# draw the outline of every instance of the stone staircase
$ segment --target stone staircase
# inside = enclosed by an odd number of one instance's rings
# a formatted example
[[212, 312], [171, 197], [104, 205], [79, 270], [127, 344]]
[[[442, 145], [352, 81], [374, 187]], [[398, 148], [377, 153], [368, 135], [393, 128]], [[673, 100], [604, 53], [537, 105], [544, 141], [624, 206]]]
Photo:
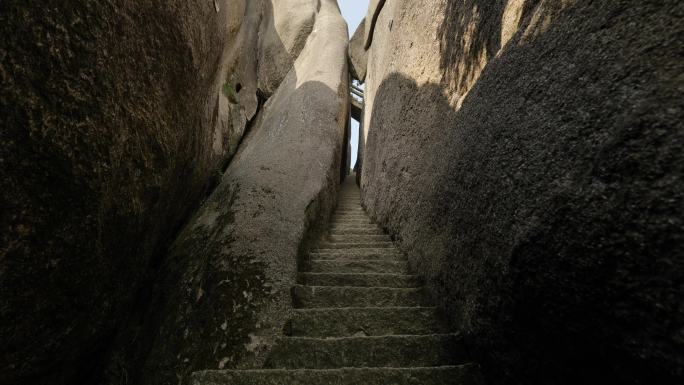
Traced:
[[361, 206], [359, 190], [350, 175], [343, 186], [338, 206], [328, 236], [309, 255], [304, 271], [299, 274], [299, 284], [293, 287], [292, 293], [295, 315], [286, 329], [286, 334], [272, 350], [263, 370], [208, 371], [193, 373], [193, 385], [387, 385], [416, 385], [481, 384], [478, 366], [469, 362], [460, 335], [450, 332], [440, 318], [422, 287], [420, 278], [410, 274], [407, 261], [384, 232], [370, 220]]

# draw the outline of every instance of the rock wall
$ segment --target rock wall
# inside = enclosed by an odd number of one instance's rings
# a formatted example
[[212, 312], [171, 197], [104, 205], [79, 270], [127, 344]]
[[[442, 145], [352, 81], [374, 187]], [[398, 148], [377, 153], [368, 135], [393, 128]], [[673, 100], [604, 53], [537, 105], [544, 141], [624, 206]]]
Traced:
[[[85, 372], [82, 365], [101, 353], [160, 250], [207, 189], [239, 137], [246, 119], [237, 108], [226, 102], [221, 90], [224, 74], [220, 65], [225, 47], [230, 44], [241, 21], [230, 13], [240, 2], [216, 9], [212, 1], [192, 4], [180, 0], [156, 5], [134, 2], [118, 4], [4, 1], [0, 7], [2, 36], [0, 71], [3, 87], [0, 97], [0, 160], [0, 225], [3, 229], [0, 244], [0, 340], [3, 346], [0, 358], [0, 383], [69, 383]], [[220, 105], [231, 111], [220, 118], [215, 114]], [[232, 119], [242, 120], [242, 124], [231, 124]]]
[[677, 1], [612, 1], [608, 2], [436, 0], [386, 2], [378, 14], [368, 52], [362, 182], [364, 203], [370, 214], [399, 238], [415, 269], [423, 276], [454, 324], [468, 333], [471, 350], [493, 384], [643, 383], [679, 384], [684, 379], [682, 350], [684, 315], [684, 187], [683, 34], [684, 5]]
[[350, 72], [354, 78], [362, 82], [365, 81], [366, 74], [367, 56], [367, 51], [364, 46], [365, 40], [365, 17], [359, 25], [350, 40], [349, 47], [349, 54]]
[[[155, 287], [150, 306], [156, 311], [144, 315], [138, 326], [138, 333], [151, 339], [142, 352], [140, 342], [130, 337], [125, 372], [116, 363], [109, 368], [108, 383], [115, 384], [125, 373], [140, 384], [167, 384], [186, 383], [188, 375], [197, 370], [260, 367], [276, 337], [281, 336], [286, 322], [292, 315], [290, 288], [295, 284], [299, 255], [306, 247], [310, 236], [315, 238], [315, 228], [322, 228], [330, 215], [339, 185], [349, 111], [347, 51], [347, 27], [334, 0], [322, 0], [313, 17], [313, 26], [293, 66], [260, 112], [216, 189], [175, 241], [160, 273], [163, 278]], [[285, 42], [288, 35], [277, 35]]]
[[[128, 364], [154, 353], [152, 336], [143, 334], [145, 326], [162, 316], [158, 311], [170, 298], [155, 299], [152, 288], [170, 284], [175, 277], [167, 275], [166, 249], [202, 201], [219, 182], [244, 133], [265, 101], [292, 67], [295, 59], [311, 31], [316, 1], [261, 1], [229, 0], [95, 3], [23, 2], [9, 0], [0, 4], [0, 76], [3, 84], [0, 100], [0, 287], [0, 383], [28, 383], [57, 384], [93, 382], [106, 360], [109, 364], [107, 379], [120, 384], [132, 381], [136, 367]], [[270, 59], [278, 61], [277, 75], [260, 82], [260, 66]], [[273, 10], [287, 9], [303, 17], [285, 19]], [[312, 97], [299, 86], [299, 100]], [[318, 89], [312, 81], [306, 87]]]
[[259, 87], [267, 96], [271, 96], [291, 69], [294, 62], [303, 48], [314, 25], [319, 2], [318, 0], [298, 0], [276, 1], [264, 1], [264, 16], [269, 22], [261, 24], [259, 42], [259, 51], [258, 71]]

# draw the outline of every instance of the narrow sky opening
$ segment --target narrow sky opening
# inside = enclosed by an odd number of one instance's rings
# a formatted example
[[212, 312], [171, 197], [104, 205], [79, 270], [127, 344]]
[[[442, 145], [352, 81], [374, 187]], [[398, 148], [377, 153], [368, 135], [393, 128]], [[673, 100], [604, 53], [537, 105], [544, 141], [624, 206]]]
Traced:
[[[353, 34], [366, 14], [368, 6], [368, 0], [338, 0], [341, 12], [347, 23], [349, 31], [349, 37]], [[358, 152], [359, 124], [360, 123], [353, 119], [351, 121], [351, 168], [353, 169], [356, 163]]]

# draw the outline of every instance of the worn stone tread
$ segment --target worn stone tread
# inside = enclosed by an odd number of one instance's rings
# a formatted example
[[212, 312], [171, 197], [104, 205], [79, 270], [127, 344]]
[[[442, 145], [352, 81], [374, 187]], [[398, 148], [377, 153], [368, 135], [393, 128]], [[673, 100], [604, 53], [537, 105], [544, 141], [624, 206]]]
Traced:
[[331, 221], [332, 226], [333, 225], [344, 224], [349, 224], [353, 225], [360, 224], [372, 224], [374, 223], [371, 219], [367, 217], [352, 218], [346, 217], [348, 218], [337, 218], [333, 217]]
[[331, 228], [331, 232], [346, 231], [358, 231], [360, 230], [365, 231], [372, 230], [376, 230], [383, 231], [378, 225], [374, 224], [354, 225], [343, 224], [341, 225], [333, 225]]
[[428, 306], [430, 305], [423, 288], [389, 288], [385, 287], [317, 286], [294, 285], [292, 289], [292, 295], [295, 308], [318, 308], [345, 307], [379, 307], [383, 306], [400, 307], [407, 307]]
[[363, 212], [362, 212], [357, 213], [337, 214], [332, 217], [332, 219], [337, 221], [344, 220], [364, 220], [362, 221], [370, 220], [368, 216]]
[[191, 380], [193, 385], [391, 385], [483, 385], [478, 366], [474, 364], [466, 364], [457, 366], [422, 367], [402, 368], [352, 368], [330, 369], [298, 369], [294, 370], [272, 369], [266, 370], [262, 369], [238, 371], [228, 370], [205, 371], [193, 373]]
[[349, 307], [347, 308], [331, 308], [297, 309], [288, 327], [288, 336], [321, 337], [378, 336], [395, 335], [426, 335], [449, 332], [444, 322], [438, 317], [436, 307]]
[[319, 286], [345, 286], [368, 287], [416, 288], [422, 286], [422, 281], [419, 277], [414, 275], [394, 274], [366, 274], [352, 273], [348, 274], [338, 273], [299, 273], [299, 283], [304, 285]]
[[370, 218], [365, 215], [352, 216], [350, 215], [343, 216], [334, 216], [330, 219], [332, 224], [341, 223], [363, 224], [368, 223], [375, 223]]
[[365, 249], [390, 248], [395, 248], [394, 244], [390, 241], [375, 241], [371, 242], [322, 242], [315, 250], [338, 249], [356, 249], [360, 248]]
[[409, 270], [408, 263], [404, 261], [384, 260], [344, 259], [336, 260], [312, 260], [307, 263], [308, 267], [308, 271], [322, 273], [381, 273], [404, 274], [408, 274]]
[[384, 231], [376, 226], [371, 228], [358, 228], [350, 227], [352, 228], [333, 229], [328, 233], [332, 236], [355, 235], [384, 235]]
[[314, 260], [374, 260], [397, 261], [408, 261], [407, 257], [397, 251], [387, 248], [389, 249], [356, 249], [352, 250], [336, 249], [330, 249], [309, 253], [310, 258]]
[[357, 242], [361, 243], [366, 242], [392, 242], [391, 237], [385, 234], [346, 234], [344, 235], [329, 235], [327, 241], [330, 242], [340, 243]]
[[436, 366], [460, 364], [467, 361], [465, 349], [460, 334], [434, 334], [430, 335], [411, 335], [367, 337], [317, 338], [301, 337], [284, 337], [277, 342], [266, 362], [265, 366], [269, 368], [291, 369], [297, 368], [321, 369], [351, 367], [391, 367]]

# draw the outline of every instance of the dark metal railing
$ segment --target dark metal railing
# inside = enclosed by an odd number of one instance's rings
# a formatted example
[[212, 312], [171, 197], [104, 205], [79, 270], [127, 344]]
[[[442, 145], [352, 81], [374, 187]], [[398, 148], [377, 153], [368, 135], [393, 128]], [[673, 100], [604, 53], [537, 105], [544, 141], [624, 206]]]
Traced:
[[364, 106], [364, 90], [358, 85], [352, 82], [350, 83], [351, 105], [351, 117], [360, 122], [362, 118]]
[[364, 98], [364, 92], [362, 88], [361, 88], [357, 85], [353, 83], [351, 83], [350, 87], [350, 91], [352, 95], [357, 97], [361, 99], [362, 102]]

